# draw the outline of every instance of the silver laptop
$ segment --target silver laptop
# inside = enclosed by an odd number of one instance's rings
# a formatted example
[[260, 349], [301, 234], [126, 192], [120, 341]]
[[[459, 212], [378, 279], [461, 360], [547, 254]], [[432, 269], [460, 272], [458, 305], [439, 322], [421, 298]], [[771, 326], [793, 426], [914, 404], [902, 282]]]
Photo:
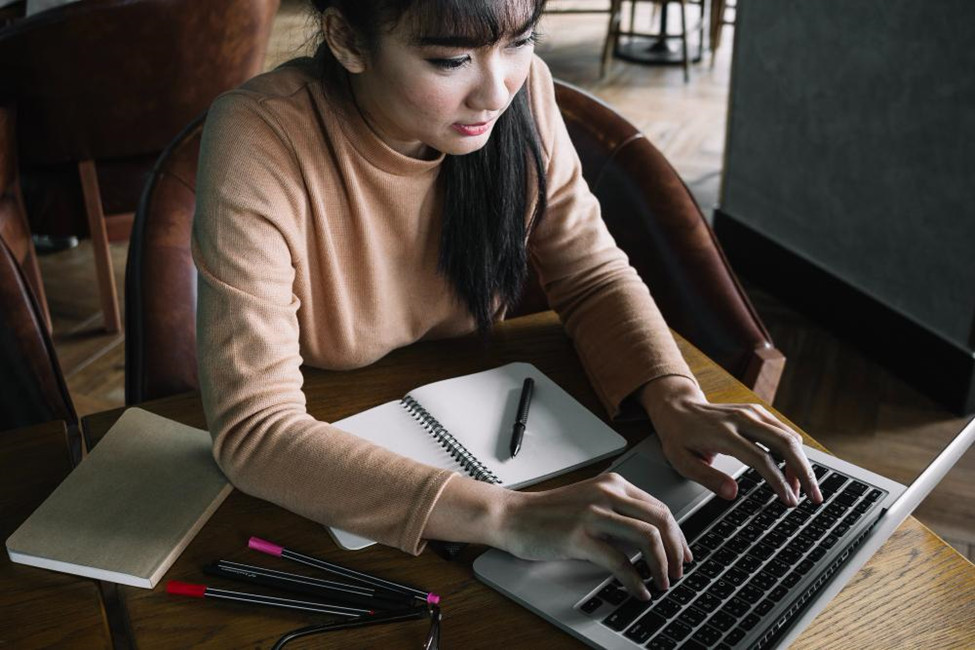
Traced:
[[[824, 503], [816, 506], [803, 497], [793, 510], [781, 504], [757, 472], [728, 457], [719, 456], [716, 465], [739, 481], [739, 496], [731, 502], [715, 497], [706, 489], [679, 476], [665, 461], [655, 436], [651, 436], [621, 456], [607, 471], [614, 471], [669, 505], [684, 531], [696, 560], [666, 592], [656, 592], [648, 604], [628, 596], [616, 579], [598, 566], [580, 561], [534, 562], [520, 560], [502, 551], [490, 550], [474, 562], [475, 575], [482, 581], [591, 646], [607, 648], [755, 648], [786, 647], [809, 624], [935, 486], [975, 440], [974, 418], [909, 487], [806, 446], [805, 450], [823, 491]], [[630, 556], [652, 586], [637, 551]]]

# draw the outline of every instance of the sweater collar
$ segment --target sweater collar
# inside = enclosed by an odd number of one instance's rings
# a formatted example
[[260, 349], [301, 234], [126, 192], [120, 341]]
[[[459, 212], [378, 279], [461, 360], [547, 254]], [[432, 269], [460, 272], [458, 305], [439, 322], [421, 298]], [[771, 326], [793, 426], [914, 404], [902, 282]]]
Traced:
[[354, 149], [370, 164], [388, 173], [401, 176], [414, 176], [429, 173], [439, 168], [446, 156], [441, 151], [435, 158], [427, 160], [414, 158], [398, 152], [381, 139], [367, 122], [349, 95], [349, 99], [336, 108], [335, 115], [345, 136]]

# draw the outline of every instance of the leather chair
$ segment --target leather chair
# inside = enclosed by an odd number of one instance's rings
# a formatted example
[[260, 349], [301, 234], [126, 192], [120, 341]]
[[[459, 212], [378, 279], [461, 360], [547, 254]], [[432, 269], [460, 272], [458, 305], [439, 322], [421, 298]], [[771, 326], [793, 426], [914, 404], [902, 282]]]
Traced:
[[51, 321], [44, 288], [36, 255], [26, 215], [18, 174], [14, 113], [13, 107], [0, 105], [0, 238], [7, 246], [22, 269], [37, 301], [47, 331], [51, 333]]
[[[773, 347], [769, 336], [733, 274], [707, 222], [684, 183], [658, 150], [631, 124], [605, 104], [580, 89], [556, 81], [557, 100], [583, 164], [583, 174], [600, 201], [608, 227], [653, 294], [670, 325], [768, 402], [772, 401], [784, 364], [784, 356]], [[140, 204], [130, 244], [126, 281], [126, 403], [132, 404], [198, 388], [195, 341], [196, 273], [190, 254], [190, 235], [195, 203], [195, 177], [203, 116], [188, 126], [159, 159]], [[523, 297], [511, 316], [549, 309], [536, 279], [531, 277]]]
[[38, 303], [15, 256], [6, 244], [0, 240], [0, 313], [4, 316], [0, 332], [0, 431], [61, 419], [67, 423], [72, 441], [71, 449], [75, 459], [80, 459], [80, 439], [77, 434], [77, 417], [62, 374], [58, 360]]
[[279, 0], [87, 0], [37, 13], [0, 30], [0, 94], [17, 101], [22, 186], [33, 231], [51, 235], [80, 234], [86, 230], [92, 235], [101, 301], [107, 330], [119, 331], [120, 318], [108, 241], [128, 239], [135, 207], [155, 159], [185, 124], [207, 107], [220, 92], [236, 86], [262, 70], [271, 28]]

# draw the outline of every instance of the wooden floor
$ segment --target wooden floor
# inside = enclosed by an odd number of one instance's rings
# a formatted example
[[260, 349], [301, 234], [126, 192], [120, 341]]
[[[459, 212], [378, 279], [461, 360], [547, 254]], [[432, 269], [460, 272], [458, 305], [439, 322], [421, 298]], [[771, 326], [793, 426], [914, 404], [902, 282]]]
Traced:
[[[774, 406], [838, 455], [900, 481], [911, 481], [963, 423], [965, 419], [946, 411], [844, 342], [842, 336], [827, 331], [780, 300], [749, 286], [749, 294], [789, 363]], [[691, 69], [691, 82], [685, 84], [679, 67], [649, 67], [615, 61], [606, 80], [598, 80], [598, 58], [606, 26], [606, 15], [561, 15], [544, 17], [539, 54], [548, 62], [555, 76], [587, 89], [607, 101], [643, 130], [679, 171], [708, 213], [717, 200], [723, 149], [733, 29], [729, 27], [712, 69], [708, 57]], [[55, 343], [77, 410], [83, 414], [123, 405], [124, 339], [101, 332], [90, 245], [87, 241], [74, 250], [42, 258], [41, 265], [55, 327]], [[975, 559], [975, 454], [970, 452], [918, 510], [916, 515], [970, 559]], [[285, 0], [275, 25], [267, 61], [267, 68], [306, 51], [311, 27], [301, 3]], [[113, 245], [113, 255], [120, 288], [123, 280], [126, 245]], [[649, 20], [649, 15], [638, 15], [638, 20]]]

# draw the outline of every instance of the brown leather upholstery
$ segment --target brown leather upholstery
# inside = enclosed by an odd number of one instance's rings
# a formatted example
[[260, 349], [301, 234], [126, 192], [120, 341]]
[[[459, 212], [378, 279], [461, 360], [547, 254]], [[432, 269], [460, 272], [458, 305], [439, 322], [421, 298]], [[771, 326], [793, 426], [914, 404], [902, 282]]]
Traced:
[[[557, 100], [572, 139], [582, 161], [584, 176], [601, 204], [603, 217], [611, 233], [649, 287], [669, 325], [770, 403], [773, 398], [786, 359], [774, 347], [768, 333], [737, 280], [698, 205], [674, 169], [641, 132], [611, 108], [583, 90], [556, 81]], [[545, 309], [544, 298], [535, 280], [514, 315]]]
[[8, 247], [0, 240], [0, 312], [3, 321], [0, 333], [0, 431], [60, 419], [68, 423], [70, 429], [74, 429], [77, 419], [46, 325], [33, 292], [29, 287], [19, 264]]
[[263, 69], [270, 29], [280, 0], [85, 0], [44, 11], [19, 21], [0, 32], [0, 91], [17, 100], [20, 116], [21, 160], [31, 220], [35, 227], [64, 220], [65, 215], [43, 214], [43, 205], [70, 211], [74, 235], [85, 230], [76, 169], [63, 164], [96, 159], [106, 213], [134, 211], [152, 163], [184, 125], [205, 109], [220, 92], [235, 87]]
[[108, 242], [127, 239], [135, 207], [155, 159], [187, 122], [206, 109], [218, 94], [236, 86], [262, 70], [271, 28], [280, 0], [86, 0], [43, 11], [0, 30], [0, 96], [12, 98], [18, 105], [22, 187], [33, 231], [52, 235], [92, 234], [99, 289], [107, 330], [118, 331], [120, 322]]
[[[582, 162], [584, 175], [601, 203], [608, 227], [650, 289], [671, 326], [770, 402], [784, 362], [733, 274], [698, 206], [672, 167], [637, 129], [605, 104], [580, 90], [556, 81], [557, 99]], [[195, 178], [202, 117], [189, 126], [160, 158], [139, 208], [129, 250], [126, 289], [126, 403], [131, 404], [197, 388], [195, 348], [195, 269], [189, 253], [191, 224], [195, 205]], [[530, 279], [524, 297], [511, 316], [548, 309], [536, 279]]]
[[50, 331], [50, 318], [47, 306], [46, 297], [24, 207], [19, 184], [16, 146], [14, 110], [12, 106], [0, 105], [0, 238], [8, 247], [23, 271], [39, 305], [46, 328]]
[[190, 238], [194, 211], [197, 162], [205, 113], [190, 123], [163, 154], [156, 165], [138, 208], [130, 241], [126, 272], [126, 404], [132, 404], [198, 388], [195, 345], [196, 289], [196, 269], [190, 253]]

